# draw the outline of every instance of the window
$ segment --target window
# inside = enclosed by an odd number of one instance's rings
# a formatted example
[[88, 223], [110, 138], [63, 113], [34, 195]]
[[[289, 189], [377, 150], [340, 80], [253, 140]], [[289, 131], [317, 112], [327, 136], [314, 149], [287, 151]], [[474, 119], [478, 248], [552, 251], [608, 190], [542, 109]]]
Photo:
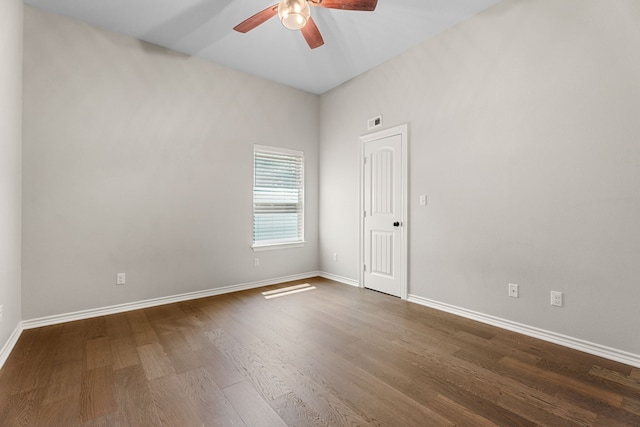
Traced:
[[301, 245], [304, 241], [304, 212], [303, 208], [304, 196], [303, 192], [304, 188], [303, 178], [304, 174], [304, 154], [299, 151], [255, 145], [254, 150], [253, 218], [253, 249], [266, 248], [285, 245]]

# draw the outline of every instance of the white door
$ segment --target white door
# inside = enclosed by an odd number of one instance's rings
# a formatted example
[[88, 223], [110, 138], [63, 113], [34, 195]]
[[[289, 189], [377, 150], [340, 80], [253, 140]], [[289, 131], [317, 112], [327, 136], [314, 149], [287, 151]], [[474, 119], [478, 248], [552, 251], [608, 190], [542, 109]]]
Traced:
[[363, 136], [363, 158], [362, 200], [363, 206], [362, 256], [363, 287], [375, 290], [407, 299], [406, 277], [406, 125], [400, 127]]

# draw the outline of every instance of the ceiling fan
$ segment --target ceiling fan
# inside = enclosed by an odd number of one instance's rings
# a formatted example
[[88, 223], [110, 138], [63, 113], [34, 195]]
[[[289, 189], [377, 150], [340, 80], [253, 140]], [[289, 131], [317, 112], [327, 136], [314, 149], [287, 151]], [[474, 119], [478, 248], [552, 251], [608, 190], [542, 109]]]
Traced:
[[277, 14], [285, 27], [292, 30], [301, 30], [303, 36], [312, 50], [324, 44], [322, 36], [310, 14], [310, 9], [309, 4], [319, 7], [335, 9], [358, 11], [371, 11], [375, 10], [378, 0], [282, 0], [277, 4], [273, 5], [257, 13], [234, 27], [234, 30], [242, 33], [246, 33], [251, 30], [262, 24]]

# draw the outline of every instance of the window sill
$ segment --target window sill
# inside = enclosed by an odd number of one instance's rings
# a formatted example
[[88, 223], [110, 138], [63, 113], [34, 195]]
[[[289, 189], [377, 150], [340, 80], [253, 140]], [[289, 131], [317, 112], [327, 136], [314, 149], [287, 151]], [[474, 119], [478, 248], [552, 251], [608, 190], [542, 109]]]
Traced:
[[253, 251], [256, 252], [274, 250], [294, 248], [299, 247], [303, 247], [306, 242], [302, 241], [303, 242], [284, 243], [280, 243], [260, 245], [256, 245], [252, 246]]

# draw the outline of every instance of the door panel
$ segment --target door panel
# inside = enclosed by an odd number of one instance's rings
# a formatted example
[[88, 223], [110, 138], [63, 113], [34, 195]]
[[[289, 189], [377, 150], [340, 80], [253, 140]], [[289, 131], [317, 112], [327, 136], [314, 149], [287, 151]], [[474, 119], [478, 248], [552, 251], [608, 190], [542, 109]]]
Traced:
[[393, 274], [392, 264], [393, 260], [393, 233], [377, 231], [371, 231], [371, 242], [371, 274], [380, 275], [392, 278]]

